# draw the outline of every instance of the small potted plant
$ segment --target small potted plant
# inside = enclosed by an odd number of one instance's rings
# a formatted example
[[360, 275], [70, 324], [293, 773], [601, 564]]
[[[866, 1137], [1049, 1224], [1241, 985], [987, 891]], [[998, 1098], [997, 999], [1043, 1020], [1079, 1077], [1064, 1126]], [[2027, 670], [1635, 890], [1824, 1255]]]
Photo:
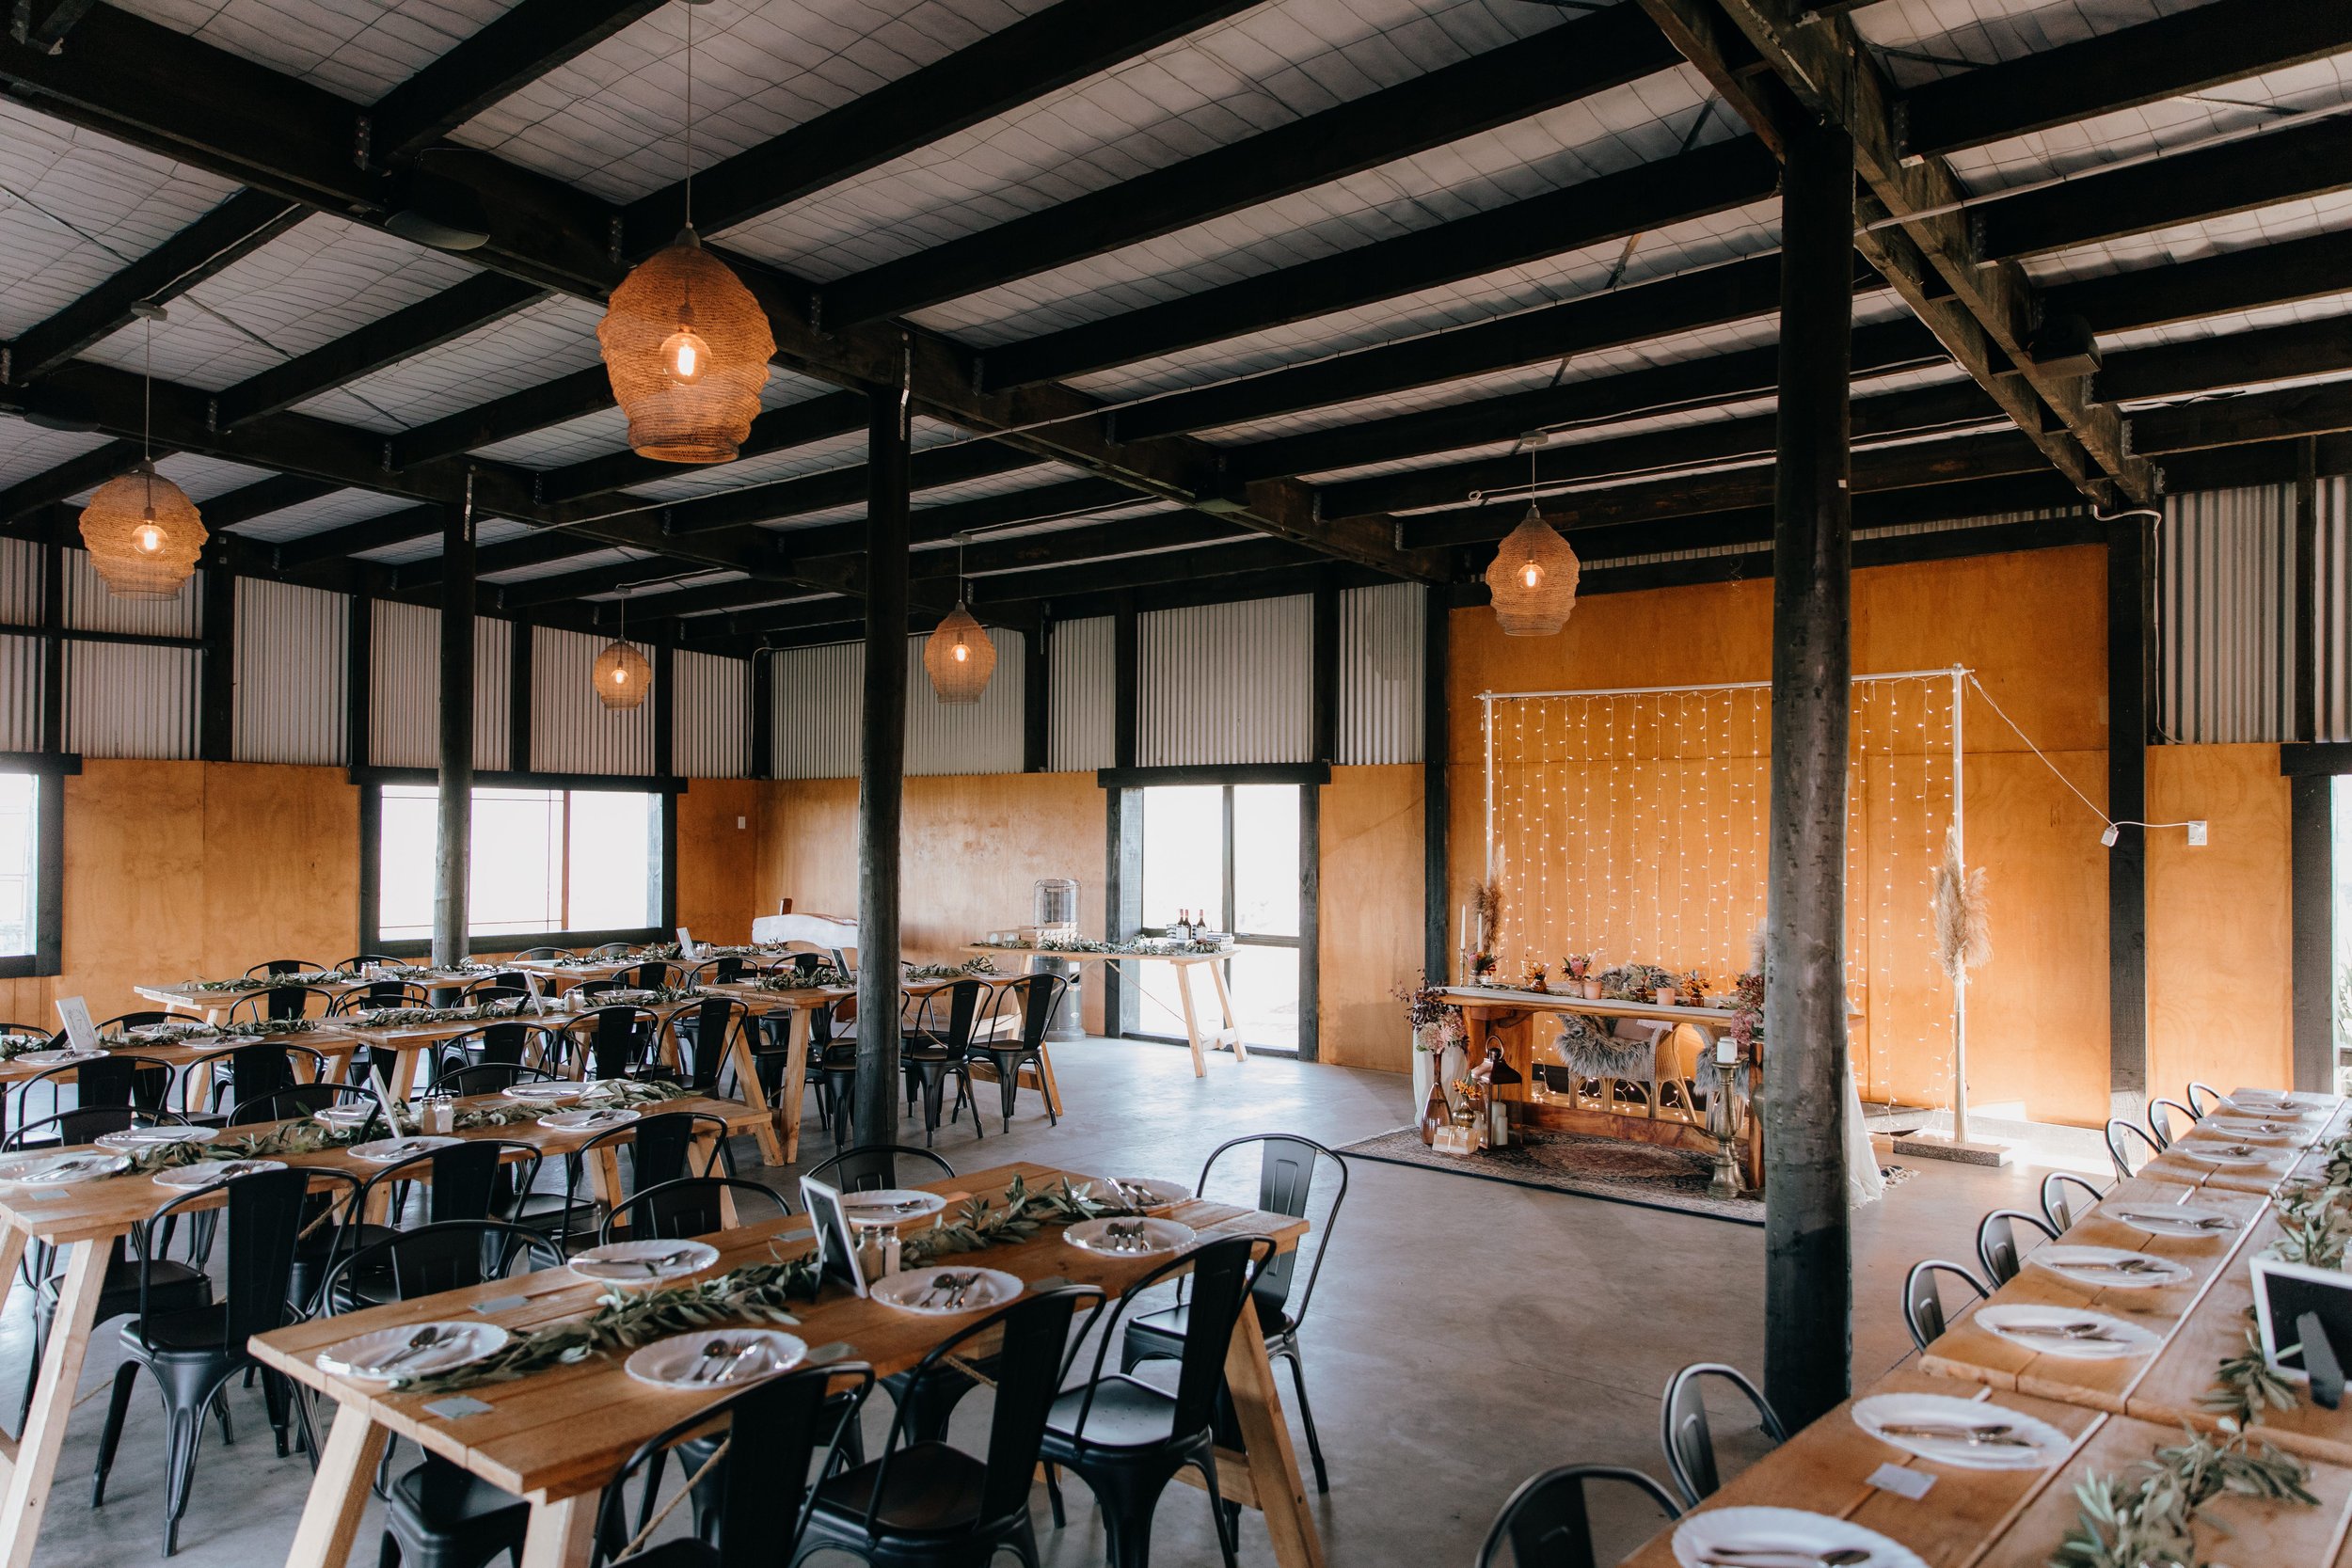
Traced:
[[1522, 986], [1527, 991], [1549, 994], [1549, 967], [1539, 961], [1530, 960], [1524, 966]]

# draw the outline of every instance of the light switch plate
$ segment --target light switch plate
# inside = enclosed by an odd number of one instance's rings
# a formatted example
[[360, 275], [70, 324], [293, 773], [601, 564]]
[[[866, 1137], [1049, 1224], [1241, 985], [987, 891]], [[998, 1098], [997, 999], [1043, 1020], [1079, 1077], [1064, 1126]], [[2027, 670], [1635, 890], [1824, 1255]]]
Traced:
[[2208, 843], [2208, 821], [2201, 819], [2187, 821], [2186, 827], [2188, 845], [2192, 847], [2205, 847]]

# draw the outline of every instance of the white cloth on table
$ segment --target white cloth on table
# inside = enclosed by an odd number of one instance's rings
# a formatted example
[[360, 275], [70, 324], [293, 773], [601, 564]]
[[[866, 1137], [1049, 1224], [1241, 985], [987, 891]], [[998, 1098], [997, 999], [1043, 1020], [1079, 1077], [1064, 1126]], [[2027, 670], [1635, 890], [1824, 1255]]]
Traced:
[[1849, 1200], [1850, 1207], [1858, 1207], [1882, 1198], [1886, 1186], [1866, 1123], [1856, 1078], [1850, 1057], [1844, 1069], [1845, 1143]]

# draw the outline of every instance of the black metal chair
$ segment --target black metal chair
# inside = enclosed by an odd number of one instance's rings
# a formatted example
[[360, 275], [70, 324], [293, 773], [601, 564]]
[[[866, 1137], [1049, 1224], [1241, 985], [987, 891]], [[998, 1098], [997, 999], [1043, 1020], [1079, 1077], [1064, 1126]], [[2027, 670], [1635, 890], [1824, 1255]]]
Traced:
[[[2185, 1091], [2185, 1099], [2196, 1117], [2201, 1119], [2221, 1104], [2225, 1097], [2217, 1089], [2202, 1082], [2191, 1081]], [[2201, 1103], [2201, 1095], [2205, 1102]]]
[[[639, 1448], [603, 1492], [590, 1568], [600, 1568], [619, 1552], [615, 1568], [770, 1568], [796, 1561], [812, 1501], [805, 1482], [821, 1443], [826, 1456], [818, 1473], [828, 1473], [872, 1386], [872, 1371], [862, 1363], [844, 1362], [809, 1367], [760, 1382], [690, 1415]], [[655, 1507], [663, 1463], [675, 1449], [690, 1480], [695, 1533], [638, 1550], [661, 1517]], [[723, 1456], [711, 1423], [724, 1417]], [[632, 1511], [627, 1498], [631, 1482], [639, 1483], [640, 1500]]]
[[[164, 1556], [173, 1556], [189, 1497], [205, 1415], [236, 1374], [256, 1364], [246, 1345], [252, 1337], [278, 1329], [289, 1320], [288, 1291], [297, 1236], [313, 1171], [290, 1168], [233, 1178], [219, 1189], [225, 1203], [226, 1299], [173, 1312], [159, 1305], [154, 1285], [172, 1225], [190, 1206], [213, 1202], [214, 1192], [196, 1190], [165, 1204], [144, 1224], [139, 1250], [140, 1283], [137, 1314], [120, 1332], [125, 1357], [115, 1378], [93, 1475], [91, 1506], [101, 1506], [121, 1434], [136, 1373], [144, 1369], [157, 1381], [167, 1420], [167, 1469]], [[289, 1405], [308, 1418], [278, 1375], [262, 1368], [261, 1378], [280, 1455], [286, 1452]]]
[[1480, 1548], [1476, 1568], [1495, 1568], [1506, 1544], [1516, 1568], [1597, 1568], [1584, 1483], [1599, 1480], [1629, 1485], [1654, 1501], [1670, 1522], [1682, 1513], [1665, 1488], [1645, 1473], [1629, 1467], [1600, 1465], [1578, 1465], [1547, 1470], [1524, 1481], [1504, 1503]]
[[[957, 1175], [947, 1161], [926, 1148], [897, 1145], [880, 1145], [843, 1150], [821, 1163], [806, 1173], [809, 1179], [831, 1185], [845, 1193], [864, 1192], [900, 1187], [936, 1180], [951, 1180]], [[911, 1161], [923, 1173], [912, 1182], [899, 1180], [898, 1161]]]
[[980, 1135], [980, 1115], [973, 1094], [968, 1058], [977, 1017], [988, 987], [976, 977], [957, 980], [920, 998], [913, 1026], [902, 1034], [901, 1061], [920, 1085], [928, 1146], [939, 1128], [945, 1082], [953, 1078], [958, 1092], [948, 1118], [953, 1123], [967, 1103], [974, 1109], [976, 1135]]
[[660, 1027], [660, 1017], [648, 1008], [614, 1004], [574, 1016], [549, 1030], [560, 1042], [564, 1060], [552, 1066], [562, 1074], [578, 1056], [583, 1076], [607, 1079], [640, 1077], [651, 1064]]
[[442, 1040], [435, 1046], [431, 1086], [441, 1087], [444, 1074], [471, 1067], [495, 1065], [541, 1069], [566, 1059], [566, 1049], [556, 1029], [534, 1022], [503, 1021], [489, 1023]]
[[[340, 1273], [347, 1296], [325, 1304], [325, 1309], [337, 1312], [405, 1298], [391, 1290], [389, 1280], [347, 1267], [350, 1258], [399, 1234], [417, 1183], [425, 1185], [424, 1225], [484, 1220], [511, 1208], [535, 1182], [544, 1158], [536, 1146], [516, 1140], [477, 1138], [427, 1150], [368, 1173], [346, 1222], [326, 1236], [330, 1279]], [[385, 1194], [388, 1224], [366, 1219], [377, 1194]]]
[[626, 958], [634, 949], [630, 943], [624, 942], [603, 943], [590, 950], [583, 956], [592, 960], [603, 961]]
[[[316, 1049], [272, 1038], [210, 1051], [184, 1062], [179, 1070], [180, 1110], [188, 1119], [216, 1123], [225, 1120], [224, 1108], [307, 1082], [325, 1082], [326, 1075], [326, 1054]], [[296, 1063], [307, 1060], [310, 1069], [307, 1078], [296, 1070]], [[189, 1102], [191, 1094], [200, 1092], [204, 1098], [201, 1105]]]
[[740, 983], [748, 977], [753, 966], [748, 958], [740, 955], [723, 955], [696, 963], [685, 971], [680, 984], [687, 986], [724, 985]]
[[1040, 1560], [1028, 1498], [1076, 1309], [1082, 1302], [1099, 1314], [1105, 1293], [1092, 1286], [1068, 1286], [1032, 1293], [960, 1329], [927, 1354], [910, 1374], [917, 1382], [944, 1374], [961, 1378], [949, 1363], [1002, 1335], [994, 1355], [996, 1390], [985, 1457], [974, 1457], [939, 1439], [910, 1439], [910, 1405], [901, 1402], [880, 1457], [834, 1474], [817, 1486], [800, 1549], [832, 1545], [893, 1568], [961, 1568], [987, 1562], [1001, 1549], [1014, 1549], [1033, 1568]]
[[[1293, 1134], [1254, 1134], [1228, 1141], [1212, 1152], [1203, 1165], [1195, 1192], [1206, 1195], [1220, 1159], [1232, 1150], [1253, 1145], [1260, 1147], [1260, 1169], [1255, 1206], [1259, 1211], [1303, 1218], [1311, 1208], [1319, 1172], [1327, 1168], [1336, 1183], [1327, 1211], [1300, 1247], [1278, 1255], [1259, 1275], [1252, 1293], [1259, 1319], [1265, 1331], [1268, 1357], [1289, 1363], [1318, 1492], [1328, 1492], [1327, 1472], [1304, 1381], [1299, 1334], [1331, 1235], [1348, 1192], [1349, 1173], [1340, 1155], [1314, 1141]], [[1129, 1321], [1121, 1354], [1121, 1371], [1129, 1371], [1144, 1360], [1178, 1355], [1185, 1335], [1186, 1305], [1180, 1300], [1175, 1307]], [[1305, 1280], [1291, 1299], [1302, 1250], [1311, 1252]]]
[[[529, 1504], [436, 1455], [429, 1454], [386, 1487], [386, 1530], [378, 1557], [381, 1568], [479, 1568], [504, 1553], [519, 1559], [529, 1521]], [[361, 1299], [346, 1290], [347, 1279], [363, 1276], [384, 1282], [392, 1293], [383, 1299], [405, 1300], [509, 1276], [527, 1259], [531, 1270], [562, 1265], [561, 1248], [535, 1231], [490, 1220], [470, 1219], [437, 1223], [385, 1238], [341, 1260], [320, 1292], [330, 1312], [339, 1299]]]
[[2055, 1233], [2061, 1235], [2073, 1226], [2076, 1216], [2064, 1190], [2070, 1186], [2080, 1189], [2094, 1205], [2106, 1195], [2089, 1180], [2070, 1172], [2055, 1171], [2045, 1176], [2040, 1187], [2040, 1204], [2044, 1217]]
[[[787, 1218], [794, 1212], [787, 1199], [773, 1189], [741, 1179], [690, 1175], [640, 1189], [616, 1211], [606, 1214], [599, 1231], [599, 1242], [626, 1239], [679, 1240], [700, 1238], [730, 1229]], [[729, 1204], [735, 1208], [734, 1218], [726, 1216]]]
[[735, 1042], [752, 1038], [755, 1020], [749, 1006], [739, 999], [729, 997], [706, 997], [674, 1006], [660, 1021], [656, 1029], [657, 1043], [663, 1037], [675, 1041], [682, 1069], [671, 1069], [656, 1061], [644, 1068], [645, 1076], [659, 1076], [681, 1083], [702, 1094], [715, 1093]]
[[335, 968], [345, 973], [358, 973], [371, 967], [398, 967], [406, 961], [389, 955], [372, 953], [362, 953], [354, 955], [338, 962]]
[[1725, 1364], [1701, 1362], [1684, 1367], [1670, 1378], [1661, 1401], [1661, 1442], [1671, 1479], [1687, 1507], [1695, 1507], [1720, 1487], [1720, 1470], [1705, 1398], [1706, 1380], [1713, 1378], [1729, 1384], [1747, 1399], [1756, 1411], [1762, 1433], [1775, 1445], [1787, 1441], [1788, 1432], [1760, 1389], [1740, 1370]]
[[[100, 1022], [96, 1026], [96, 1032], [103, 1036], [127, 1033], [131, 1029], [164, 1023], [187, 1023], [194, 1021], [183, 1015], [152, 1009], [134, 1011]], [[59, 1046], [67, 1044], [66, 1031], [59, 1030], [52, 1037]]]
[[556, 1082], [554, 1075], [541, 1069], [500, 1062], [468, 1063], [461, 1057], [443, 1057], [437, 1064], [432, 1088], [460, 1098], [500, 1093], [519, 1084]]
[[329, 1016], [342, 997], [338, 993], [313, 987], [283, 985], [239, 998], [230, 1006], [228, 1016], [230, 1022], [278, 1021]]
[[533, 994], [528, 985], [522, 982], [519, 975], [514, 976], [514, 983], [507, 983], [507, 976], [493, 975], [467, 986], [460, 994], [459, 1006], [481, 1006], [508, 1002], [528, 1002]]
[[[1101, 1509], [1111, 1568], [1147, 1568], [1152, 1515], [1161, 1494], [1181, 1470], [1189, 1467], [1200, 1474], [1226, 1568], [1235, 1567], [1234, 1535], [1216, 1481], [1216, 1447], [1225, 1359], [1254, 1279], [1277, 1251], [1271, 1237], [1224, 1237], [1157, 1267], [1121, 1297], [1098, 1345], [1091, 1377], [1059, 1395], [1048, 1416], [1041, 1451], [1057, 1528], [1065, 1523], [1057, 1468], [1067, 1467], [1089, 1485]], [[1191, 1300], [1177, 1384], [1173, 1391], [1103, 1368], [1121, 1312], [1142, 1289], [1188, 1272]]]
[[666, 960], [653, 959], [639, 964], [616, 977], [636, 989], [646, 990], [677, 989], [681, 978], [680, 967]]
[[1963, 1282], [1979, 1301], [1990, 1296], [1990, 1290], [1961, 1264], [1930, 1259], [1915, 1264], [1905, 1278], [1902, 1300], [1906, 1323], [1916, 1347], [1922, 1351], [1947, 1330], [1948, 1322], [1934, 1276], [1946, 1273]]
[[[1025, 1063], [1035, 1064], [1050, 1125], [1058, 1125], [1051, 1096], [1042, 1091], [1044, 1069], [1042, 1052], [1046, 1034], [1071, 983], [1066, 976], [1040, 974], [1017, 976], [996, 985], [986, 1027], [973, 1041], [972, 1050], [986, 1057], [993, 1068], [998, 1081], [1004, 1132], [1009, 1132], [1018, 1087], [1018, 1069]], [[1007, 1022], [1014, 1025], [1009, 1041], [1002, 1030]]]
[[337, 997], [329, 1013], [329, 1017], [343, 1016], [374, 1009], [395, 1007], [422, 1007], [430, 1005], [430, 994], [424, 987], [402, 980], [380, 980], [368, 982]]
[[345, 1084], [297, 1084], [234, 1103], [225, 1123], [231, 1127], [312, 1117], [321, 1111], [342, 1105], [363, 1104], [375, 1108], [378, 1103], [371, 1091]]
[[2135, 1174], [2127, 1146], [2136, 1142], [2146, 1151], [2143, 1160], [2152, 1159], [2162, 1152], [2162, 1148], [2151, 1134], [2131, 1122], [2112, 1117], [2106, 1124], [2106, 1142], [2118, 1180], [2127, 1179]]
[[324, 973], [326, 966], [312, 960], [298, 958], [275, 958], [251, 966], [246, 973], [246, 978], [262, 979], [289, 974]]
[[511, 956], [510, 961], [546, 961], [573, 957], [572, 950], [549, 945], [542, 945], [526, 949]]
[[[73, 1091], [73, 1108], [85, 1110], [115, 1105], [157, 1115], [167, 1109], [177, 1071], [168, 1062], [126, 1052], [114, 1052], [90, 1060], [57, 1065], [38, 1071], [16, 1085], [13, 1113], [5, 1119], [21, 1129], [67, 1109], [61, 1090], [70, 1083]], [[45, 1106], [35, 1104], [36, 1095], [45, 1097]]]
[[[723, 1118], [707, 1113], [673, 1111], [657, 1114], [596, 1135], [564, 1157], [564, 1182], [560, 1193], [533, 1189], [519, 1192], [509, 1209], [494, 1216], [553, 1233], [567, 1251], [573, 1239], [600, 1231], [607, 1212], [597, 1199], [581, 1196], [589, 1163], [607, 1148], [626, 1152], [624, 1202], [638, 1193], [690, 1176], [707, 1177], [723, 1168], [731, 1176]], [[700, 1171], [689, 1170], [693, 1142], [698, 1136], [714, 1132], [713, 1148]]]
[[2016, 1277], [2022, 1265], [2022, 1257], [2014, 1227], [2021, 1222], [2041, 1234], [2044, 1240], [2055, 1240], [2058, 1233], [2042, 1216], [2017, 1210], [1996, 1210], [1987, 1213], [1980, 1222], [1976, 1240], [1978, 1259], [1990, 1284], [1995, 1289]]
[[[2196, 1111], [2182, 1102], [2159, 1096], [2151, 1100], [2146, 1109], [2146, 1123], [2159, 1148], [2169, 1148], [2174, 1139], [2195, 1125], [2201, 1118]], [[2172, 1122], [2175, 1112], [2186, 1120], [2187, 1127], [2176, 1129]]]

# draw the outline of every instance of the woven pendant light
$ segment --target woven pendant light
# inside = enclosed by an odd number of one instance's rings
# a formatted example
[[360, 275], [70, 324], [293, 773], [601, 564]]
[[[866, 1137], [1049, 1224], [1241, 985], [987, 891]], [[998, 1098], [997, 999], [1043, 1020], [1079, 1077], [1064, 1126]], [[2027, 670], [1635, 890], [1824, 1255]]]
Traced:
[[144, 460], [136, 468], [100, 486], [80, 517], [80, 532], [94, 569], [114, 596], [137, 599], [175, 598], [193, 574], [207, 534], [195, 503], [173, 483], [158, 474]]
[[593, 666], [593, 684], [596, 697], [608, 710], [632, 710], [644, 705], [651, 686], [651, 665], [642, 651], [626, 639], [626, 589], [621, 599], [619, 635], [599, 653]]
[[983, 628], [961, 600], [926, 641], [924, 665], [940, 703], [951, 705], [977, 704], [985, 690], [996, 664], [996, 650]]
[[1573, 610], [1580, 572], [1579, 561], [1569, 544], [1544, 519], [1539, 507], [1532, 504], [1524, 520], [1503, 540], [1485, 577], [1502, 633], [1511, 636], [1549, 636], [1559, 632]]
[[692, 223], [692, 0], [687, 8], [684, 225], [674, 244], [638, 264], [612, 293], [597, 334], [616, 402], [628, 419], [628, 445], [641, 457], [678, 463], [720, 463], [735, 460], [756, 415], [775, 345], [765, 312], [735, 273], [703, 248]]

